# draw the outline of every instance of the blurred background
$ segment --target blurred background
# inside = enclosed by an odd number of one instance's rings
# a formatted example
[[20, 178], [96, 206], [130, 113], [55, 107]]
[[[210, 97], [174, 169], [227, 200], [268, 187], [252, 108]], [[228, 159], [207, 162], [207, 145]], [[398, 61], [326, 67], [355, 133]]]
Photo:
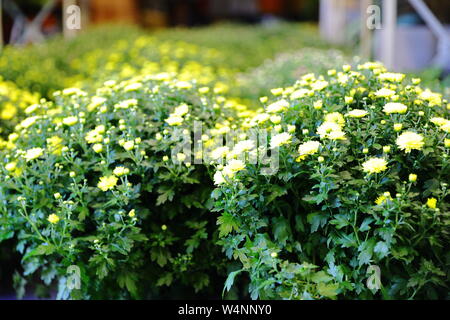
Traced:
[[[82, 30], [101, 24], [123, 23], [135, 25], [149, 29], [202, 26], [228, 21], [256, 24], [265, 24], [280, 21], [310, 21], [318, 23], [322, 37], [332, 44], [350, 47], [357, 54], [384, 62], [388, 67], [402, 71], [419, 70], [435, 65], [448, 72], [450, 68], [449, 54], [450, 22], [450, 1], [446, 0], [0, 0], [2, 4], [2, 35], [3, 43], [18, 44], [41, 41], [45, 38], [64, 31], [63, 18], [64, 8], [76, 3], [81, 9]], [[383, 27], [376, 28], [373, 32], [365, 30], [365, 20], [372, 19], [370, 15], [380, 13], [379, 21], [383, 21]], [[367, 10], [372, 5], [379, 6], [382, 10], [378, 12]]]

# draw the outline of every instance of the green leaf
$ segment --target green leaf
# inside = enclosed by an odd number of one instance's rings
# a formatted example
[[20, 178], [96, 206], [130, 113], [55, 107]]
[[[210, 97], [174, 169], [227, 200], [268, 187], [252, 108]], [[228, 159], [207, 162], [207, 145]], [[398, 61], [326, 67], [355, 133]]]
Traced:
[[224, 295], [225, 292], [230, 290], [234, 282], [235, 277], [241, 272], [242, 272], [242, 270], [238, 270], [230, 273], [229, 274], [225, 282], [225, 283], [222, 295]]
[[48, 255], [52, 254], [55, 250], [55, 248], [53, 245], [49, 244], [44, 244], [40, 245], [26, 254], [23, 258], [24, 261], [29, 258], [35, 256], [44, 255]]
[[311, 225], [311, 233], [312, 233], [318, 230], [319, 226], [322, 227], [327, 223], [328, 217], [326, 214], [322, 213], [311, 213], [307, 215], [307, 220]]
[[172, 189], [166, 187], [162, 187], [158, 189], [158, 191], [160, 194], [157, 199], [157, 201], [156, 205], [158, 206], [168, 201], [172, 201], [175, 194], [175, 191]]
[[194, 289], [196, 293], [200, 291], [202, 289], [208, 286], [210, 282], [210, 279], [208, 275], [203, 273], [195, 277], [194, 278]]
[[137, 294], [137, 288], [136, 284], [137, 278], [136, 280], [136, 275], [132, 273], [123, 273], [125, 274], [120, 274], [117, 279], [118, 284], [121, 288], [126, 287], [126, 288], [133, 297]]
[[173, 280], [173, 276], [172, 273], [169, 272], [165, 274], [157, 280], [156, 286], [162, 286], [164, 285], [169, 287]]
[[141, 233], [133, 233], [128, 236], [131, 240], [138, 241], [146, 241], [148, 240], [147, 236]]
[[352, 178], [351, 174], [347, 171], [343, 171], [339, 173], [339, 176], [343, 179], [347, 180], [351, 180]]
[[334, 215], [334, 219], [329, 221], [330, 224], [336, 225], [336, 229], [340, 229], [349, 225], [350, 225], [349, 218], [350, 220], [350, 218], [348, 214], [336, 214], [338, 215]]
[[326, 284], [322, 282], [317, 285], [317, 290], [319, 294], [323, 296], [331, 299], [335, 299], [337, 295], [337, 293], [339, 286], [336, 282], [336, 284]]
[[239, 228], [237, 223], [232, 215], [224, 213], [223, 215], [218, 218], [217, 223], [219, 226], [219, 236], [222, 237], [226, 236], [234, 230], [237, 231]]
[[0, 231], [0, 242], [4, 241], [5, 240], [11, 239], [14, 235], [14, 231], [6, 230], [5, 231], [1, 230]]
[[220, 189], [218, 187], [216, 190], [215, 188], [211, 194], [211, 197], [215, 200], [219, 199], [219, 197], [220, 197], [222, 193]]
[[278, 217], [273, 219], [273, 231], [275, 239], [282, 245], [285, 246], [290, 234], [292, 234], [288, 221], [283, 217]]
[[79, 211], [80, 211], [79, 215], [78, 216], [78, 220], [81, 222], [85, 220], [85, 219], [89, 214], [89, 209], [85, 207], [81, 207]]
[[267, 197], [267, 204], [271, 203], [274, 200], [278, 197], [282, 196], [286, 194], [287, 194], [287, 190], [278, 186], [274, 185], [273, 188], [274, 189], [271, 194]]
[[370, 225], [374, 220], [373, 218], [367, 217], [369, 218], [365, 218], [361, 224], [360, 229], [359, 227], [359, 231], [363, 232], [366, 231], [370, 230]]
[[315, 282], [313, 283], [318, 283], [327, 282], [331, 281], [333, 278], [325, 272], [324, 271], [320, 271], [318, 272], [313, 274], [312, 278], [311, 276], [311, 281]]
[[159, 266], [163, 267], [167, 264], [168, 260], [170, 257], [170, 253], [164, 249], [162, 248], [156, 247], [158, 248], [152, 248], [151, 253], [151, 259], [152, 261], [156, 261]]
[[363, 242], [359, 247], [360, 252], [358, 256], [359, 265], [362, 266], [360, 265], [368, 264], [372, 258], [375, 244], [375, 240], [374, 239], [370, 239], [370, 240]]
[[374, 248], [374, 252], [379, 254], [379, 258], [383, 258], [388, 255], [389, 251], [389, 248], [385, 241], [379, 241]]

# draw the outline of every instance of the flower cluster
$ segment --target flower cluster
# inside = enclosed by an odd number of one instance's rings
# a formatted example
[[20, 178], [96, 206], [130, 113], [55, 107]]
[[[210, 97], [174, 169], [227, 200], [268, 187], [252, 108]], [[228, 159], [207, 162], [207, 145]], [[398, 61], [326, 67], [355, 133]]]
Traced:
[[[132, 298], [165, 297], [168, 291], [188, 296], [195, 292], [220, 295], [227, 272], [233, 270], [225, 284], [228, 290], [241, 272], [247, 272], [250, 283], [243, 283], [253, 299], [418, 298], [447, 297], [448, 258], [449, 190], [450, 172], [449, 103], [442, 95], [420, 86], [420, 80], [386, 70], [380, 63], [346, 64], [318, 75], [301, 70], [302, 77], [286, 86], [286, 78], [272, 82], [266, 77], [261, 85], [252, 75], [267, 71], [259, 70], [235, 76], [253, 65], [239, 55], [231, 55], [233, 61], [226, 65], [226, 50], [237, 38], [253, 38], [255, 61], [263, 61], [280, 43], [277, 32], [263, 30], [251, 35], [238, 32], [228, 40], [214, 34], [209, 39], [217, 44], [210, 49], [192, 34], [192, 44], [172, 38], [131, 32], [128, 40], [106, 39], [107, 49], [94, 51], [86, 44], [85, 51], [69, 63], [63, 55], [48, 62], [44, 69], [50, 72], [56, 64], [68, 67], [47, 82], [40, 77], [33, 79], [10, 60], [25, 61], [40, 54], [28, 48], [22, 57], [10, 48], [0, 58], [0, 70], [23, 87], [39, 86], [41, 93], [51, 99], [46, 100], [0, 82], [0, 93], [15, 103], [0, 102], [2, 120], [9, 121], [0, 144], [0, 238], [16, 241], [28, 277], [40, 278], [48, 288], [59, 280], [58, 298]], [[368, 266], [379, 266], [383, 275], [383, 292], [365, 287]], [[67, 267], [76, 264], [83, 274], [81, 290], [73, 290], [65, 285]]]
[[[341, 71], [330, 69], [327, 76], [305, 75], [290, 87], [272, 89], [273, 101], [260, 99], [265, 106], [242, 124], [244, 128], [269, 130], [273, 132], [269, 143], [279, 150], [278, 168], [269, 176], [263, 172], [263, 163], [246, 163], [245, 168], [229, 178], [220, 179], [221, 166], [217, 166], [215, 180], [219, 185], [213, 194], [222, 213], [218, 221], [222, 232], [224, 248], [242, 263], [242, 271], [248, 272], [251, 280], [251, 292], [253, 297], [303, 299], [323, 297], [333, 298], [337, 296], [374, 298], [381, 294], [360, 285], [365, 282], [367, 266], [374, 265], [380, 266], [383, 277], [384, 297], [408, 298], [427, 297], [430, 289], [437, 295], [445, 296], [446, 287], [440, 285], [449, 271], [442, 259], [445, 255], [445, 245], [449, 240], [445, 227], [449, 222], [449, 197], [448, 184], [450, 180], [448, 124], [450, 105], [441, 95], [420, 87], [418, 78], [410, 80], [402, 74], [388, 72], [380, 63], [364, 63], [354, 69], [349, 65], [344, 65]], [[313, 280], [317, 287], [308, 286], [311, 276]], [[258, 261], [257, 267], [249, 261]]]
[[[138, 77], [122, 82], [107, 82], [92, 95], [80, 89], [71, 88], [55, 92], [54, 101], [42, 101], [37, 105], [29, 108], [28, 117], [21, 121], [0, 147], [2, 181], [0, 188], [3, 199], [0, 216], [2, 226], [0, 232], [7, 232], [8, 237], [15, 235], [23, 248], [24, 268], [32, 268], [44, 278], [51, 267], [52, 279], [64, 277], [67, 267], [74, 264], [83, 266], [83, 273], [87, 280], [81, 292], [72, 291], [72, 296], [93, 297], [143, 297], [163, 286], [191, 286], [196, 292], [212, 285], [220, 292], [226, 259], [215, 245], [215, 217], [210, 214], [206, 204], [213, 186], [204, 183], [209, 177], [206, 168], [179, 162], [188, 161], [189, 155], [179, 151], [168, 161], [184, 133], [196, 120], [205, 123], [212, 133], [201, 138], [207, 143], [213, 139], [213, 133], [219, 135], [236, 114], [245, 112], [245, 107], [192, 82], [181, 83], [178, 79], [168, 78], [161, 73], [144, 78]], [[243, 162], [233, 159], [223, 169], [224, 178], [228, 179], [245, 168]], [[66, 287], [60, 287], [60, 295], [65, 299], [71, 291]], [[239, 153], [251, 148], [242, 144], [233, 151]], [[156, 289], [148, 283], [159, 283]], [[193, 268], [196, 272], [183, 272]], [[179, 124], [172, 120], [178, 117]], [[218, 108], [208, 108], [214, 104]]]

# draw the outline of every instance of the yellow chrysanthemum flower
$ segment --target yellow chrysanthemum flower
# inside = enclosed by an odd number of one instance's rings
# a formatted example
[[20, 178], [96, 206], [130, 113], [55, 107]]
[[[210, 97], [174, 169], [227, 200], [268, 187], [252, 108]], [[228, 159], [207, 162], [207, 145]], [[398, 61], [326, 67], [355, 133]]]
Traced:
[[221, 159], [227, 155], [230, 151], [228, 147], [227, 146], [223, 146], [215, 149], [210, 153], [212, 159], [216, 160]]
[[91, 98], [91, 103], [87, 106], [87, 110], [90, 112], [91, 112], [101, 105], [107, 101], [107, 99], [103, 97], [95, 96]]
[[5, 169], [10, 172], [14, 171], [15, 170], [17, 166], [17, 162], [9, 162], [11, 163], [7, 163], [5, 166]]
[[442, 95], [437, 93], [432, 92], [428, 89], [420, 93], [419, 98], [423, 100], [428, 101], [430, 106], [434, 106], [439, 105], [442, 103]]
[[391, 103], [387, 103], [383, 108], [383, 110], [386, 114], [390, 114], [397, 113], [402, 114], [406, 113], [407, 109], [408, 109], [407, 106], [401, 103], [389, 102]]
[[289, 102], [283, 99], [283, 100], [278, 101], [271, 104], [267, 107], [267, 112], [270, 113], [278, 113], [286, 110], [289, 106]]
[[122, 175], [127, 175], [129, 173], [129, 169], [125, 167], [121, 166], [119, 166], [114, 169], [113, 174], [119, 177], [124, 176]]
[[371, 158], [362, 164], [362, 165], [364, 173], [365, 172], [370, 173], [368, 174], [379, 173], [385, 171], [387, 168], [387, 162], [385, 159], [381, 158]]
[[321, 139], [327, 138], [330, 133], [334, 131], [341, 131], [341, 126], [338, 124], [334, 122], [325, 122], [319, 126], [317, 130], [317, 134], [319, 135]]
[[271, 149], [285, 145], [290, 143], [292, 138], [292, 135], [286, 132], [275, 135], [275, 136], [272, 137], [270, 144]]
[[323, 80], [318, 80], [311, 84], [311, 88], [315, 91], [320, 91], [327, 87], [329, 83], [327, 81]]
[[375, 201], [376, 204], [379, 205], [380, 205], [386, 202], [391, 201], [393, 200], [391, 196], [390, 192], [385, 192], [384, 194], [378, 197]]
[[325, 119], [324, 117], [325, 122], [329, 122], [336, 123], [341, 126], [341, 129], [345, 123], [345, 120], [342, 114], [338, 112], [333, 112], [331, 113], [326, 114]]
[[387, 73], [382, 73], [379, 75], [378, 76], [379, 79], [383, 81], [400, 82], [405, 78], [405, 74], [397, 73], [385, 72]]
[[101, 177], [97, 186], [103, 191], [105, 192], [112, 189], [116, 186], [118, 179], [118, 178], [112, 175], [111, 176], [107, 176]]
[[40, 148], [33, 148], [26, 151], [25, 155], [23, 155], [27, 162], [34, 160], [42, 156], [44, 151], [44, 149]]
[[213, 178], [215, 186], [216, 185], [220, 185], [226, 182], [226, 181], [222, 172], [220, 171], [216, 171]]
[[62, 123], [68, 126], [72, 126], [78, 122], [78, 118], [75, 116], [71, 116], [64, 118], [62, 121]]
[[47, 139], [47, 143], [49, 148], [49, 151], [53, 154], [57, 155], [61, 155], [63, 144], [62, 146], [63, 139], [58, 136], [54, 136], [52, 137]]
[[450, 139], [447, 139], [447, 137], [444, 141], [444, 143], [445, 147], [450, 148]]
[[394, 131], [398, 132], [402, 130], [403, 126], [404, 125], [400, 123], [396, 123], [393, 125]]
[[231, 178], [232, 177], [233, 177], [235, 173], [241, 171], [245, 169], [245, 165], [243, 161], [241, 160], [233, 159], [228, 162], [228, 163], [223, 169], [222, 174], [227, 176]]
[[173, 115], [181, 117], [185, 115], [189, 112], [189, 108], [187, 104], [182, 104], [176, 108], [175, 109], [173, 113]]
[[58, 216], [55, 214], [50, 214], [48, 218], [47, 219], [50, 223], [55, 224], [57, 224], [60, 220], [59, 216]]
[[426, 204], [429, 208], [434, 209], [436, 208], [437, 203], [437, 199], [435, 198], [428, 198]]
[[135, 141], [132, 140], [124, 142], [123, 147], [126, 151], [130, 151], [134, 149], [135, 145]]
[[411, 152], [411, 150], [421, 150], [424, 145], [424, 139], [421, 135], [414, 132], [413, 132], [408, 131], [403, 133], [397, 138], [396, 143], [399, 147], [400, 149], [405, 151], [407, 153]]
[[20, 127], [24, 128], [28, 128], [34, 124], [37, 120], [40, 117], [36, 116], [34, 116], [25, 119], [20, 123]]
[[305, 159], [308, 155], [311, 155], [317, 153], [321, 145], [321, 143], [317, 141], [309, 141], [304, 143], [299, 146], [298, 151], [300, 155], [296, 160], [298, 162]]
[[309, 141], [304, 143], [299, 146], [298, 151], [300, 155], [311, 155], [317, 153], [321, 145], [321, 143], [317, 141]]
[[171, 126], [177, 126], [181, 125], [184, 120], [182, 117], [176, 115], [172, 115], [164, 121], [167, 123]]
[[88, 132], [87, 133], [85, 137], [86, 142], [90, 144], [98, 143], [103, 141], [103, 133], [104, 133], [106, 129], [104, 125], [98, 125], [100, 126], [96, 126], [95, 129]]
[[387, 88], [382, 88], [380, 89], [374, 93], [376, 97], [380, 97], [387, 98], [391, 97], [395, 95], [395, 91], [391, 90]]
[[359, 109], [354, 109], [350, 111], [346, 114], [346, 116], [354, 118], [361, 118], [367, 115], [369, 113], [365, 110]]
[[251, 140], [244, 140], [239, 142], [234, 146], [233, 150], [233, 154], [235, 155], [239, 155], [245, 152], [247, 152], [253, 150], [255, 147], [255, 143]]

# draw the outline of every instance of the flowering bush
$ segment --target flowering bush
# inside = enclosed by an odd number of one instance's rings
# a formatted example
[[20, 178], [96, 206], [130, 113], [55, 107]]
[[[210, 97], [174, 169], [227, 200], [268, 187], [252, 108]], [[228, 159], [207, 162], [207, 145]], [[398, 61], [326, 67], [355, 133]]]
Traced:
[[[247, 122], [249, 128], [273, 130], [270, 146], [274, 152], [279, 146], [279, 164], [274, 174], [263, 174], [264, 163], [246, 163], [230, 176], [222, 165], [217, 166], [216, 176], [226, 178], [215, 180], [218, 187], [213, 193], [216, 211], [220, 212], [221, 243], [228, 257], [240, 261], [242, 267], [229, 275], [226, 285], [229, 289], [237, 275], [242, 272], [248, 273], [251, 282], [249, 288], [252, 298], [280, 299], [351, 298], [419, 299], [448, 297], [449, 257], [449, 189], [450, 173], [449, 104], [439, 94], [420, 88], [419, 79], [405, 80], [403, 74], [389, 73], [378, 63], [367, 63], [359, 66], [356, 72], [347, 64], [342, 71], [330, 70], [327, 77], [310, 74], [304, 76], [291, 87], [274, 90], [274, 100], [266, 102], [265, 108]], [[251, 148], [237, 155], [244, 160], [261, 149]], [[227, 161], [237, 161], [232, 154]]]
[[[127, 38], [130, 42], [144, 33], [135, 28], [120, 26], [121, 27], [109, 26], [91, 30], [69, 41], [66, 41], [59, 37], [57, 37], [41, 45], [22, 47], [17, 47], [9, 46], [5, 47], [0, 58], [0, 73], [4, 79], [14, 82], [19, 88], [26, 89], [32, 92], [39, 92], [42, 97], [51, 98], [54, 91], [72, 86], [80, 80], [85, 80], [85, 73], [80, 73], [82, 68], [78, 68], [75, 62], [79, 57], [83, 56], [87, 59], [90, 52], [90, 57], [88, 62], [101, 53], [110, 55], [114, 54], [110, 50], [117, 42], [124, 38], [123, 34], [127, 34]], [[93, 75], [97, 70], [91, 69], [88, 75]]]
[[[224, 283], [227, 297], [244, 297], [248, 291], [252, 299], [393, 298], [443, 298], [448, 296], [449, 244], [449, 104], [441, 95], [420, 87], [420, 79], [405, 79], [405, 75], [389, 72], [379, 63], [359, 64], [357, 72], [346, 64], [341, 71], [329, 70], [327, 76], [307, 74], [290, 87], [284, 85], [297, 75], [285, 73], [302, 61], [310, 61], [300, 74], [312, 69], [323, 70], [322, 51], [311, 49], [296, 61], [296, 53], [254, 70], [250, 69], [299, 37], [297, 30], [282, 25], [273, 29], [257, 29], [245, 32], [238, 26], [223, 26], [190, 32], [190, 43], [179, 41], [187, 35], [181, 31], [149, 35], [131, 30], [126, 40], [109, 31], [98, 31], [94, 47], [81, 36], [63, 45], [56, 39], [49, 47], [27, 48], [23, 52], [9, 47], [0, 58], [0, 72], [7, 78], [50, 99], [44, 100], [7, 82], [0, 82], [0, 108], [4, 140], [0, 140], [0, 241], [14, 242], [22, 257], [23, 273], [15, 279], [22, 294], [27, 280], [39, 280], [49, 291], [57, 287], [58, 298], [163, 298], [220, 297]], [[72, 270], [80, 270], [81, 286], [68, 282]], [[49, 58], [38, 68], [22, 69], [34, 59]], [[309, 37], [298, 43], [314, 45], [315, 38]], [[344, 59], [335, 51], [327, 54]], [[283, 73], [285, 77], [269, 77], [277, 73]]]
[[[326, 77], [307, 74], [291, 87], [272, 90], [276, 100], [261, 99], [265, 107], [254, 111], [205, 87], [160, 74], [118, 83], [110, 80], [92, 96], [78, 89], [67, 89], [56, 93], [55, 102], [45, 102], [28, 110], [29, 116], [19, 124], [3, 146], [2, 157], [4, 181], [1, 185], [1, 239], [17, 238], [17, 251], [23, 253], [24, 275], [38, 274], [46, 285], [59, 278], [59, 297], [95, 298], [187, 296], [189, 292], [209, 289], [212, 294], [220, 292], [224, 274], [234, 268], [220, 253], [219, 244], [227, 257], [238, 261], [242, 267], [230, 273], [224, 287], [229, 290], [240, 273], [247, 272], [250, 278], [249, 291], [252, 298], [288, 299], [345, 298], [433, 298], [446, 297], [448, 272], [448, 180], [449, 126], [447, 102], [438, 94], [419, 88], [417, 78], [409, 82], [400, 74], [388, 73], [380, 64], [366, 63], [355, 72], [347, 65], [341, 73], [331, 69]], [[66, 284], [67, 268], [74, 265], [81, 269], [82, 287], [74, 290]], [[267, 163], [250, 161], [256, 154], [280, 155], [272, 170], [264, 170]], [[194, 142], [203, 146], [192, 153], [179, 146], [191, 143], [191, 130], [198, 123], [206, 131], [199, 135], [194, 132]], [[251, 139], [254, 129], [273, 132], [267, 146]], [[367, 272], [379, 271], [382, 278], [366, 285]], [[216, 229], [210, 210], [220, 212]]]
[[[0, 218], [0, 239], [16, 238], [17, 249], [23, 256], [24, 277], [37, 276], [51, 289], [59, 279], [58, 297], [89, 298], [116, 298], [187, 297], [200, 290], [210, 296], [217, 296], [221, 291], [226, 270], [226, 261], [215, 244], [218, 234], [215, 227], [215, 217], [210, 213], [213, 184], [205, 167], [183, 162], [189, 155], [178, 151], [172, 159], [171, 150], [178, 144], [175, 130], [183, 122], [188, 128], [195, 120], [210, 126], [230, 120], [238, 112], [234, 104], [205, 87], [198, 88], [192, 83], [169, 78], [167, 73], [120, 83], [109, 81], [92, 96], [81, 90], [70, 88], [55, 93], [55, 102], [48, 101], [38, 104], [9, 136], [0, 156], [2, 172]], [[77, 265], [82, 276], [80, 290], [72, 288], [66, 284], [67, 268]]]
[[231, 88], [233, 94], [246, 97], [252, 99], [267, 95], [272, 88], [278, 88], [288, 86], [293, 83], [303, 75], [312, 72], [321, 73], [325, 72], [329, 69], [336, 68], [351, 60], [349, 56], [344, 55], [341, 51], [334, 49], [311, 48], [306, 47], [294, 52], [283, 52], [275, 56], [275, 58], [266, 60], [260, 66], [238, 75], [236, 87]]
[[179, 29], [150, 33], [128, 26], [109, 26], [95, 28], [68, 41], [57, 37], [42, 45], [23, 48], [6, 47], [0, 58], [0, 73], [6, 80], [13, 81], [18, 87], [39, 93], [50, 100], [54, 91], [73, 86], [82, 87], [86, 90], [100, 86], [103, 82], [110, 79], [121, 80], [128, 79], [137, 75], [162, 72], [175, 72], [179, 79], [195, 79], [204, 83], [216, 81], [220, 78], [226, 79], [231, 83], [235, 73], [244, 71], [259, 64], [283, 50], [295, 50], [305, 46], [324, 47], [324, 43], [317, 40], [315, 27], [305, 24], [282, 24], [271, 27], [248, 27], [237, 25], [219, 25], [211, 28]]
[[[39, 95], [35, 93], [31, 93], [25, 90], [19, 89], [14, 83], [7, 81], [3, 81], [0, 76], [0, 135], [4, 135], [8, 133], [8, 130], [11, 130], [13, 125], [17, 123], [17, 119], [20, 119], [23, 115], [27, 107], [31, 105], [39, 102]], [[0, 137], [0, 144], [3, 143]]]

